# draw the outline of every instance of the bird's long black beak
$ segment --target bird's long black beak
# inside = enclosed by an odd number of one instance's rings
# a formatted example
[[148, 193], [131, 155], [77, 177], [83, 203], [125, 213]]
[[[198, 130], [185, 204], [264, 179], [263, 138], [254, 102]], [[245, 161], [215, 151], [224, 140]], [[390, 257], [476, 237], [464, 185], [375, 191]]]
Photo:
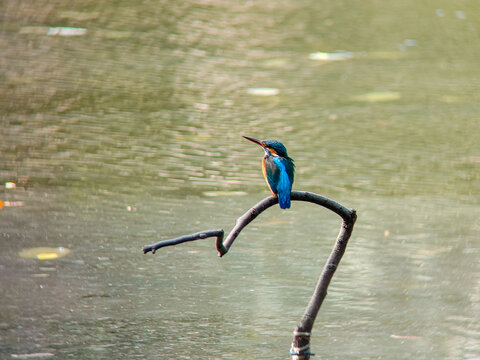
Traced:
[[264, 148], [265, 148], [265, 145], [261, 142], [263, 141], [257, 140], [257, 139], [245, 136], [242, 136], [246, 139]]

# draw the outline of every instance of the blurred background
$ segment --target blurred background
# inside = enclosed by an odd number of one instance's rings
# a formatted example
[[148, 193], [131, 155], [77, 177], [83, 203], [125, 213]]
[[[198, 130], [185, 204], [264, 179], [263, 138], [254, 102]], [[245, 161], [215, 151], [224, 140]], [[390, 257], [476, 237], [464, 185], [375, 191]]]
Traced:
[[269, 194], [261, 173], [262, 149], [242, 139], [241, 135], [282, 140], [297, 165], [294, 189], [316, 192], [357, 210], [358, 218], [349, 246], [318, 316], [312, 336], [312, 350], [321, 359], [480, 359], [480, 133], [479, 112], [480, 4], [475, 0], [455, 1], [278, 1], [25, 1], [3, 0], [0, 4], [0, 288], [0, 358], [153, 359], [288, 359], [292, 330], [301, 317], [338, 232], [341, 220], [329, 211], [296, 201], [290, 210], [270, 209], [243, 231], [226, 257], [218, 259], [213, 238], [164, 249], [143, 256], [142, 245], [207, 229], [231, 229], [237, 217]]

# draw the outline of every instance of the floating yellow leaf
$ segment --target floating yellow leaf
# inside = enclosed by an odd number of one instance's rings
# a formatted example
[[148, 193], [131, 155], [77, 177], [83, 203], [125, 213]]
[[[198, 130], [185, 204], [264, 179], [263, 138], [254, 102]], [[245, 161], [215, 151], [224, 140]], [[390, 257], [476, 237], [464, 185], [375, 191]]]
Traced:
[[33, 248], [23, 249], [19, 254], [20, 257], [25, 258], [32, 258], [40, 260], [49, 260], [58, 258], [67, 255], [71, 250], [67, 248], [63, 247], [58, 247], [54, 248], [50, 247], [39, 247]]
[[41, 253], [37, 254], [37, 259], [42, 260], [47, 260], [54, 259], [59, 257], [59, 254], [54, 252], [49, 252], [45, 253]]

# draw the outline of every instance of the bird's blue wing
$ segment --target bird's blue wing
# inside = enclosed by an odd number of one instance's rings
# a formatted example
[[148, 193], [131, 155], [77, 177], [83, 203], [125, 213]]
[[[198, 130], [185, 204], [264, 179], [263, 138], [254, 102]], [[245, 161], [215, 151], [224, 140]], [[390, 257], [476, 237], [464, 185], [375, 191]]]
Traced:
[[291, 174], [287, 170], [287, 165], [286, 160], [276, 157], [273, 159], [276, 166], [278, 173], [278, 180], [276, 186], [278, 196], [279, 204], [282, 209], [290, 208], [290, 197], [292, 185], [293, 177], [293, 171]]
[[268, 156], [263, 159], [263, 170], [264, 176], [269, 186], [272, 193], [273, 194], [277, 195], [278, 194], [277, 187], [279, 180], [280, 174], [280, 170], [276, 163], [275, 162], [273, 156]]

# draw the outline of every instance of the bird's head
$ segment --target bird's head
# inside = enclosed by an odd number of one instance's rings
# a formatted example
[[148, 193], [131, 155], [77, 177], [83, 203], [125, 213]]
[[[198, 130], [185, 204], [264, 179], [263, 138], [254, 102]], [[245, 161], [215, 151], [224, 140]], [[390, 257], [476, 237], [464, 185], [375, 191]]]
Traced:
[[246, 139], [264, 148], [265, 152], [274, 156], [276, 156], [276, 155], [281, 157], [288, 158], [287, 150], [286, 149], [284, 145], [280, 142], [276, 140], [271, 139], [263, 140], [258, 140], [254, 138], [243, 136]]

